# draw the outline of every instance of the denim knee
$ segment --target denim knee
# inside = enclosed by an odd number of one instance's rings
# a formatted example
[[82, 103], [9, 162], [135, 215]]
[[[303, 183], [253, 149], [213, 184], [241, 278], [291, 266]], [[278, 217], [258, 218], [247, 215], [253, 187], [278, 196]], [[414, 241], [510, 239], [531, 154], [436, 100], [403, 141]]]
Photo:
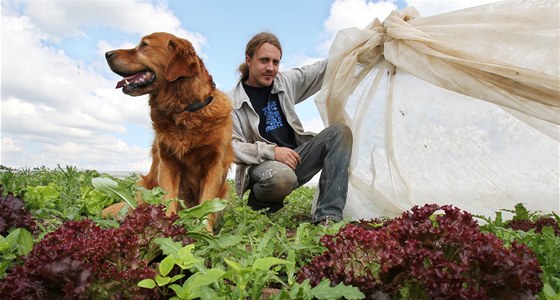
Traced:
[[352, 145], [353, 137], [351, 130], [347, 125], [341, 124], [336, 124], [329, 126], [331, 127], [333, 131], [333, 135], [342, 142], [342, 144], [348, 145]]
[[352, 149], [353, 137], [351, 130], [347, 125], [341, 124], [334, 124], [324, 129], [324, 137], [328, 139], [327, 147], [332, 149], [338, 153], [343, 154], [350, 153]]
[[292, 192], [298, 186], [298, 181], [295, 172], [287, 166], [275, 167], [267, 170], [254, 185], [253, 188], [255, 195], [260, 201], [271, 202], [282, 202], [284, 198]]

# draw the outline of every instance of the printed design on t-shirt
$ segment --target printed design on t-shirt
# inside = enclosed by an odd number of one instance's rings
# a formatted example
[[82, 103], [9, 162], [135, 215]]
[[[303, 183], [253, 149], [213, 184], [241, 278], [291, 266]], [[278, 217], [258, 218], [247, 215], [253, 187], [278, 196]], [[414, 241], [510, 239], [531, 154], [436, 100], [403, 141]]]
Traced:
[[265, 127], [265, 131], [268, 132], [272, 131], [284, 126], [280, 112], [276, 101], [269, 101], [265, 107], [263, 108], [263, 112], [266, 119]]

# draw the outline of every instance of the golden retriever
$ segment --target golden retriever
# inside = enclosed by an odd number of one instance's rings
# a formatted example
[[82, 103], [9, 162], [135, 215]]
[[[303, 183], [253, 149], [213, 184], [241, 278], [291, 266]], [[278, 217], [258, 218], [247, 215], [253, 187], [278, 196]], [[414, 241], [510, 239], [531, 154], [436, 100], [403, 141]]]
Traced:
[[[121, 88], [124, 93], [131, 96], [149, 95], [150, 114], [155, 132], [155, 139], [152, 146], [152, 163], [149, 173], [141, 178], [139, 185], [149, 189], [159, 186], [166, 191], [166, 199], [176, 198], [185, 200], [187, 206], [192, 207], [210, 199], [227, 197], [229, 188], [226, 178], [230, 166], [233, 161], [231, 108], [231, 102], [224, 93], [216, 89], [213, 79], [196, 53], [190, 42], [171, 34], [158, 32], [145, 36], [135, 48], [109, 51], [104, 54], [111, 70], [124, 78], [118, 82], [116, 88]], [[104, 214], [113, 214], [122, 208], [124, 203], [104, 209]], [[173, 201], [166, 211], [168, 215], [176, 213], [179, 208], [177, 201]], [[207, 229], [211, 232], [217, 216], [213, 214], [209, 217]]]

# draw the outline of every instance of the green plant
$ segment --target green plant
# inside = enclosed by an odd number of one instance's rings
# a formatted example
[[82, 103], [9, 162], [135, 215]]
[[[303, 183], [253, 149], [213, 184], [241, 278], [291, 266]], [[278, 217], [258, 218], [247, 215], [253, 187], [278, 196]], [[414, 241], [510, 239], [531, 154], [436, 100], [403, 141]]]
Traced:
[[[124, 178], [116, 178], [90, 170], [82, 171], [72, 167], [58, 167], [51, 170], [43, 168], [10, 170], [0, 173], [1, 195], [22, 200], [0, 208], [5, 225], [1, 243], [0, 264], [7, 275], [0, 280], [0, 294], [13, 298], [24, 296], [4, 287], [14, 284], [30, 287], [45, 288], [36, 298], [54, 297], [63, 298], [65, 289], [69, 298], [108, 298], [110, 294], [144, 295], [150, 299], [165, 298], [235, 299], [259, 295], [257, 299], [362, 299], [366, 297], [356, 287], [326, 280], [315, 282], [296, 280], [298, 271], [328, 249], [319, 242], [323, 236], [337, 234], [350, 223], [346, 221], [327, 227], [310, 224], [311, 202], [316, 189], [307, 187], [299, 188], [287, 197], [284, 208], [271, 216], [251, 210], [246, 204], [247, 198], [238, 198], [232, 188], [227, 202], [220, 200], [207, 201], [208, 206], [183, 210], [175, 220], [175, 226], [186, 230], [186, 234], [173, 234], [173, 236], [189, 239], [189, 247], [158, 235], [157, 222], [147, 221], [146, 216], [137, 219], [125, 227], [142, 228], [120, 240], [118, 232], [130, 210], [115, 219], [104, 219], [99, 216], [101, 210], [112, 203], [134, 199], [139, 193], [146, 202], [154, 206], [165, 204], [165, 193], [160, 187], [149, 190], [137, 186], [138, 175], [134, 174]], [[507, 248], [515, 242], [525, 244], [535, 252], [542, 271], [543, 288], [538, 295], [538, 299], [558, 299], [560, 291], [559, 257], [560, 245], [554, 230], [559, 218], [555, 214], [545, 215], [516, 206], [514, 210], [502, 211], [515, 213], [513, 220], [504, 220], [501, 211], [481, 229], [502, 238]], [[420, 287], [410, 281], [405, 283], [391, 299], [421, 299]], [[206, 213], [218, 211], [223, 208], [213, 236], [206, 231], [204, 220]], [[430, 230], [447, 226], [438, 226], [441, 214], [435, 212], [425, 222]], [[110, 234], [102, 238], [88, 238], [80, 234], [81, 229]], [[380, 230], [393, 219], [387, 218], [367, 225], [369, 230]], [[93, 186], [93, 179], [100, 177], [110, 185], [109, 191]], [[75, 236], [64, 230], [67, 221], [88, 222], [74, 225]], [[120, 273], [101, 275], [96, 271], [109, 270], [109, 265], [118, 265]], [[152, 289], [140, 287], [136, 284], [144, 279], [151, 279], [155, 285]], [[39, 255], [26, 264], [32, 254], [24, 255], [30, 244]], [[87, 251], [84, 245], [104, 241], [114, 246], [91, 246]], [[144, 265], [156, 272], [136, 277]], [[389, 294], [380, 292], [372, 297], [387, 298]], [[457, 223], [456, 230], [469, 230], [466, 226]], [[141, 257], [151, 261], [147, 265], [137, 261]], [[39, 227], [33, 230], [28, 228], [32, 220]], [[33, 238], [22, 231], [21, 227], [27, 227]], [[142, 243], [137, 247], [132, 245], [134, 238]], [[23, 206], [34, 209], [28, 211], [30, 215], [24, 213]], [[58, 239], [47, 235], [58, 231]], [[499, 264], [507, 264], [507, 260], [496, 259]], [[454, 253], [452, 248], [445, 248], [445, 253]], [[186, 248], [180, 256], [175, 256], [181, 248]], [[93, 272], [90, 268], [107, 264]], [[123, 251], [131, 251], [135, 254], [121, 255]], [[82, 257], [90, 258], [86, 263], [81, 262]], [[542, 217], [548, 217], [546, 221], [538, 221]], [[124, 246], [115, 246], [121, 240]], [[388, 238], [385, 243], [392, 244]]]
[[0, 234], [0, 279], [5, 277], [6, 271], [18, 258], [28, 254], [33, 248], [33, 239], [31, 233], [27, 230], [23, 228], [17, 228], [12, 231], [5, 237]]
[[356, 299], [364, 299], [365, 296], [358, 288], [350, 286], [346, 286], [341, 283], [333, 287], [330, 280], [324, 280], [314, 287], [313, 288], [307, 279], [303, 283], [294, 283], [289, 291], [283, 290], [279, 293], [275, 295], [272, 299], [283, 300], [288, 300], [286, 299], [295, 300], [328, 299], [345, 299], [349, 300]]
[[109, 178], [98, 177], [92, 179], [92, 184], [95, 188], [95, 189], [105, 193], [109, 196], [111, 196], [124, 201], [132, 208], [136, 208], [137, 206], [136, 200], [134, 198], [129, 192], [122, 187], [115, 181]]
[[[156, 288], [161, 294], [169, 298], [170, 294], [168, 288], [175, 292], [175, 296], [169, 299], [194, 299], [204, 297], [203, 299], [214, 299], [219, 298], [218, 292], [209, 287], [218, 281], [225, 273], [222, 269], [206, 269], [203, 264], [204, 260], [200, 257], [196, 257], [192, 252], [196, 245], [192, 244], [182, 247], [180, 243], [176, 243], [169, 239], [159, 239], [155, 241], [160, 244], [163, 252], [168, 255], [160, 262], [158, 270], [159, 272], [154, 279], [148, 278], [139, 282], [138, 286], [145, 288], [152, 289]], [[191, 275], [180, 285], [176, 283], [187, 275], [182, 272], [171, 276], [171, 272], [176, 265], [182, 271], [188, 270]]]

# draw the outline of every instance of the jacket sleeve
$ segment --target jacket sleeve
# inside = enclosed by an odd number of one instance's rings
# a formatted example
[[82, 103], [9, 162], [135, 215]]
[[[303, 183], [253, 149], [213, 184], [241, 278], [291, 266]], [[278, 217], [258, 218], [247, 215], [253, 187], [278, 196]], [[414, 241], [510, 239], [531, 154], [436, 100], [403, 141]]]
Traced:
[[235, 156], [234, 163], [239, 164], [247, 164], [245, 165], [259, 164], [267, 160], [274, 160], [275, 156], [275, 145], [259, 141], [254, 141], [253, 136], [246, 136], [246, 134], [250, 134], [253, 132], [248, 122], [242, 123], [240, 119], [248, 119], [243, 117], [243, 108], [239, 111], [233, 109], [232, 114], [233, 127], [232, 144]]
[[327, 64], [327, 60], [325, 59], [300, 68], [296, 68], [283, 72], [284, 79], [288, 88], [286, 90], [291, 93], [290, 98], [296, 104], [305, 100], [317, 93], [321, 88], [326, 70]]

